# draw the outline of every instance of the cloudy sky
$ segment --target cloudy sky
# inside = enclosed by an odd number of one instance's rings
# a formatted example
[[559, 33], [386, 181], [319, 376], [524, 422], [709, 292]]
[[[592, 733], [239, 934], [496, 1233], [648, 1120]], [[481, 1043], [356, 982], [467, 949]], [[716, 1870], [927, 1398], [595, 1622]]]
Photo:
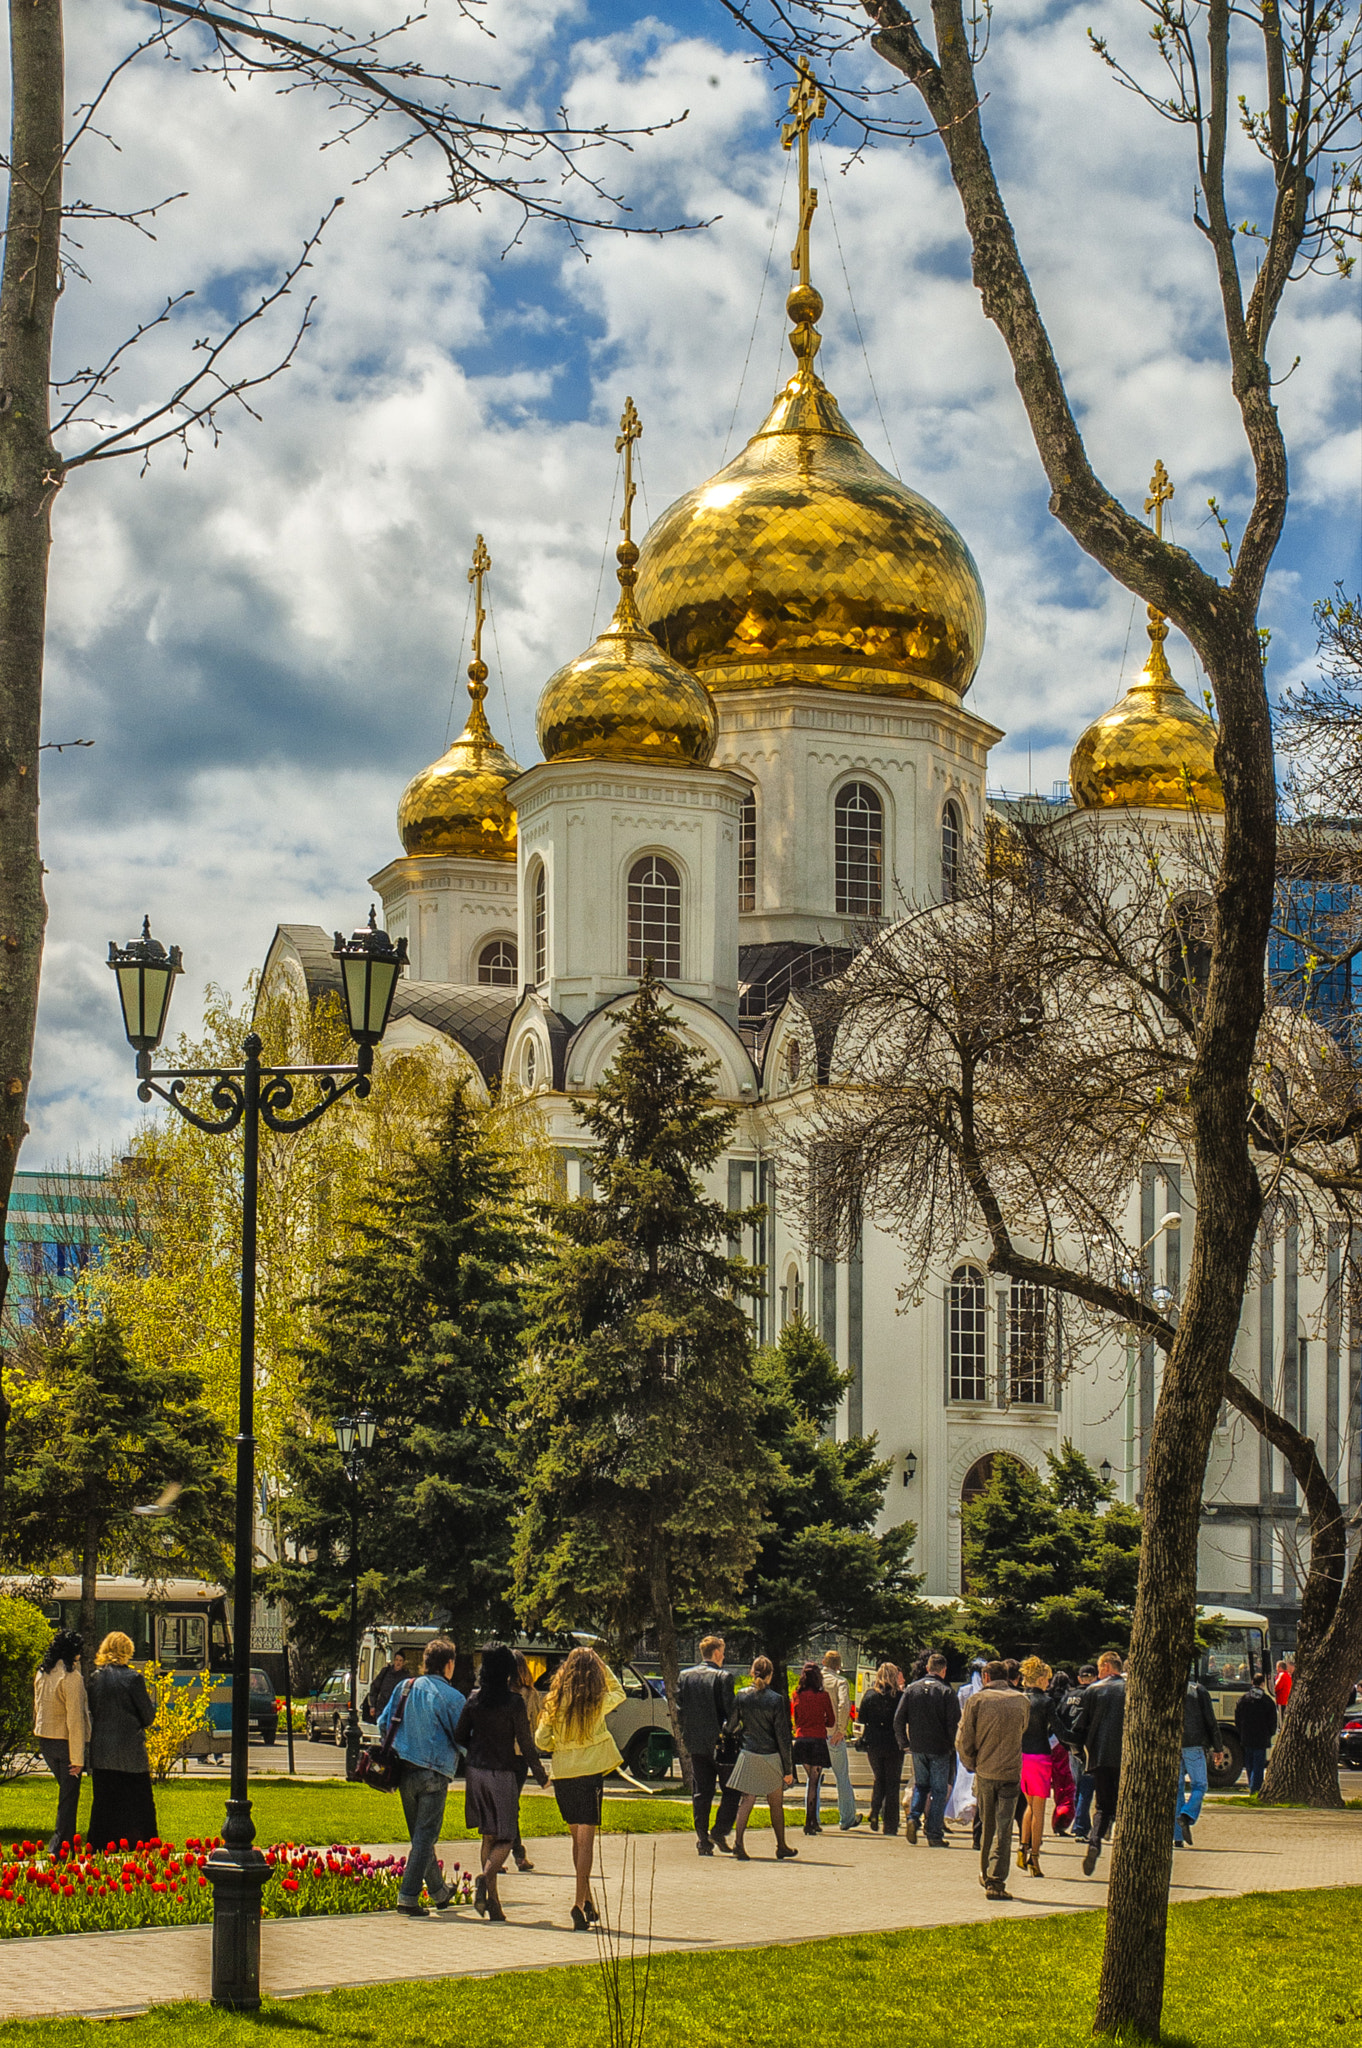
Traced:
[[[534, 705], [543, 680], [592, 635], [616, 477], [615, 421], [627, 393], [642, 412], [644, 509], [652, 517], [741, 446], [786, 370], [782, 308], [793, 229], [789, 161], [777, 144], [785, 91], [713, 0], [679, 0], [656, 16], [617, 0], [487, 0], [482, 26], [435, 0], [421, 49], [436, 66], [501, 88], [466, 101], [532, 116], [562, 100], [581, 124], [678, 124], [590, 160], [638, 226], [713, 223], [666, 239], [587, 235], [583, 254], [559, 230], [534, 226], [508, 254], [516, 220], [501, 203], [417, 215], [439, 188], [437, 165], [418, 156], [363, 182], [382, 136], [340, 142], [324, 100], [214, 79], [152, 51], [122, 72], [72, 167], [73, 191], [100, 206], [128, 209], [183, 192], [142, 234], [119, 224], [86, 225], [58, 321], [62, 370], [97, 361], [176, 292], [195, 295], [130, 357], [113, 390], [118, 423], [174, 386], [194, 348], [271, 287], [334, 198], [344, 197], [302, 288], [317, 304], [292, 368], [190, 456], [94, 465], [72, 476], [56, 508], [45, 737], [96, 745], [43, 758], [43, 837], [51, 916], [26, 1169], [117, 1144], [135, 1105], [104, 952], [147, 912], [187, 958], [175, 1022], [192, 1026], [205, 982], [239, 988], [281, 920], [350, 926], [368, 910], [367, 878], [396, 853], [395, 804], [408, 777], [443, 750], [463, 672], [468, 553], [481, 530], [493, 554], [492, 723], [523, 764], [534, 760]], [[1007, 731], [990, 775], [997, 788], [1050, 790], [1082, 725], [1112, 701], [1140, 658], [1133, 604], [1055, 528], [1002, 345], [979, 311], [956, 199], [935, 146], [884, 142], [853, 163], [836, 133], [821, 147], [815, 273], [827, 302], [822, 370], [873, 453], [948, 511], [977, 557], [989, 599], [989, 643], [969, 701]], [[1012, 0], [995, 12], [985, 117], [1027, 259], [1099, 472], [1128, 506], [1142, 499], [1155, 456], [1173, 472], [1175, 537], [1216, 563], [1208, 495], [1241, 520], [1249, 474], [1227, 386], [1206, 246], [1191, 223], [1187, 140], [1114, 84], [1086, 49], [1090, 22], [1140, 62], [1145, 20], [1133, 1]], [[1311, 600], [1360, 575], [1358, 288], [1322, 278], [1297, 288], [1277, 332], [1278, 371], [1302, 362], [1278, 395], [1292, 450], [1292, 517], [1264, 607], [1278, 685], [1311, 667]], [[86, 97], [149, 24], [141, 0], [71, 0], [72, 104]], [[258, 368], [286, 346], [296, 297], [247, 341], [241, 363]], [[1235, 204], [1263, 206], [1247, 153]], [[1182, 682], [1200, 688], [1188, 646], [1168, 648]]]

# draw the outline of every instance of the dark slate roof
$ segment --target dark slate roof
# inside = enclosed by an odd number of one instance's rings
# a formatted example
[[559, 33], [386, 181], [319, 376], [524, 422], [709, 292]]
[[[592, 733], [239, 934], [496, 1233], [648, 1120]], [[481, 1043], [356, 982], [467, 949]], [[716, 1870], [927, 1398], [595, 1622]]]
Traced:
[[518, 999], [514, 992], [494, 987], [428, 983], [403, 979], [398, 982], [391, 1013], [393, 1018], [410, 1016], [451, 1038], [468, 1054], [490, 1086], [499, 1078], [506, 1039]]
[[844, 972], [853, 957], [853, 949], [845, 946], [813, 945], [801, 942], [786, 941], [739, 948], [740, 1026], [745, 1033], [756, 1032], [772, 1017], [791, 993], [825, 981]]

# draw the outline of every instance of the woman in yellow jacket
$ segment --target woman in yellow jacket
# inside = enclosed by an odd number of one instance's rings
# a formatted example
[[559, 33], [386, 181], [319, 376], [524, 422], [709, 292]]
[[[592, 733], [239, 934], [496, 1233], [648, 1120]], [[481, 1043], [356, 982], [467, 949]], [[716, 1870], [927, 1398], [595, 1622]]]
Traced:
[[625, 1702], [624, 1690], [594, 1650], [580, 1646], [571, 1652], [555, 1674], [534, 1736], [538, 1749], [551, 1757], [553, 1787], [560, 1813], [571, 1831], [576, 1889], [571, 1922], [576, 1931], [586, 1931], [598, 1915], [590, 1894], [596, 1832], [600, 1824], [604, 1775], [620, 1766], [622, 1757], [606, 1724], [608, 1715]]

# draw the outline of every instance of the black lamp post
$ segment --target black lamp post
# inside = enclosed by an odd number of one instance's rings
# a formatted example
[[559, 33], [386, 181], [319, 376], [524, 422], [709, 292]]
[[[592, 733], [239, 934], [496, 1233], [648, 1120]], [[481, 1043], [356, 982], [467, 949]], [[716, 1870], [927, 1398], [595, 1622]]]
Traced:
[[350, 1489], [350, 1634], [349, 1707], [346, 1743], [346, 1776], [350, 1781], [356, 1778], [361, 1744], [361, 1734], [357, 1703], [358, 1622], [358, 1521], [359, 1481], [364, 1457], [372, 1447], [376, 1430], [375, 1419], [369, 1411], [363, 1409], [357, 1416], [337, 1419], [333, 1425], [335, 1439]]
[[[174, 977], [183, 970], [179, 947], [165, 948], [153, 938], [146, 918], [141, 938], [122, 948], [111, 942], [108, 963], [116, 974], [128, 1041], [135, 1051], [139, 1099], [146, 1104], [156, 1095], [200, 1130], [221, 1135], [243, 1126], [239, 1422], [236, 1446], [231, 1772], [222, 1847], [209, 1858], [204, 1872], [214, 1886], [212, 2001], [231, 2010], [258, 2010], [261, 1892], [271, 1869], [254, 1845], [248, 1777], [255, 1460], [253, 1425], [259, 1128], [292, 1133], [318, 1120], [331, 1105], [351, 1092], [362, 1098], [369, 1093], [374, 1049], [384, 1034], [397, 981], [407, 959], [405, 938], [394, 944], [376, 925], [372, 908], [368, 928], [335, 940], [349, 1029], [359, 1048], [354, 1066], [264, 1067], [261, 1062], [262, 1041], [253, 1031], [244, 1039], [241, 1068], [154, 1069], [150, 1061], [163, 1036]], [[207, 1081], [214, 1116], [202, 1115], [183, 1100], [188, 1082]], [[298, 1078], [315, 1081], [320, 1098], [306, 1110], [290, 1115]]]

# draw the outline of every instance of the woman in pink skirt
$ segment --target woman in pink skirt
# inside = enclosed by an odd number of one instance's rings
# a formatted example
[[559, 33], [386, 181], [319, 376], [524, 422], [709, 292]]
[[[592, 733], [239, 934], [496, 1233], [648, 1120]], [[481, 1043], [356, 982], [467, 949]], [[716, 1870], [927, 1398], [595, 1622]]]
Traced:
[[1021, 1668], [1021, 1679], [1030, 1711], [1022, 1745], [1021, 1790], [1025, 1806], [1020, 1818], [1022, 1842], [1018, 1852], [1018, 1867], [1036, 1877], [1044, 1876], [1038, 1858], [1043, 1839], [1047, 1805], [1053, 1789], [1051, 1738], [1056, 1731], [1053, 1704], [1048, 1689], [1052, 1675], [1051, 1669], [1040, 1657], [1027, 1658]]

